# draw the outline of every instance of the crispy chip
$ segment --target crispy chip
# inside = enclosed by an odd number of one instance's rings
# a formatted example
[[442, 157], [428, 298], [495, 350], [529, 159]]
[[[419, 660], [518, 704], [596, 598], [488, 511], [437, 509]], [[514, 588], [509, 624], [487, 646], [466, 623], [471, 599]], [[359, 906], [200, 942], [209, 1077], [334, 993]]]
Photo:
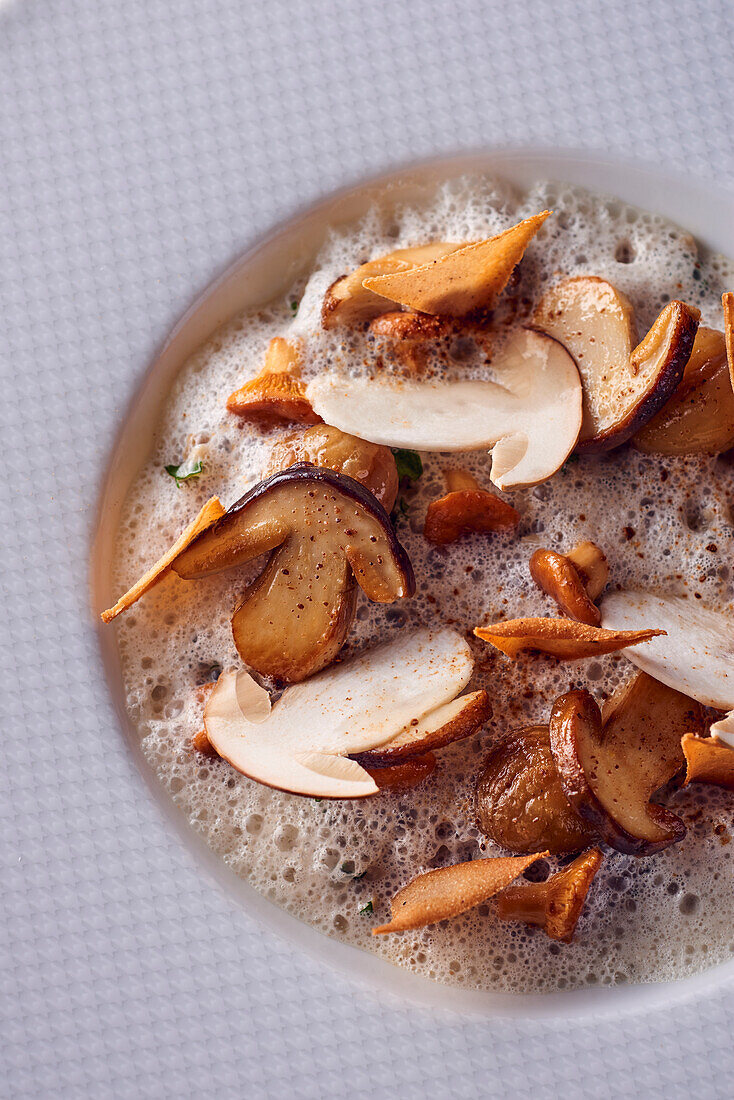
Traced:
[[184, 530], [167, 552], [110, 608], [100, 613], [104, 623], [108, 623], [133, 604], [168, 572], [172, 563], [185, 548], [203, 531], [209, 527], [224, 514], [225, 510], [217, 497], [213, 496], [205, 504], [197, 516]]
[[409, 270], [366, 278], [362, 284], [365, 288], [404, 306], [427, 313], [460, 316], [487, 305], [491, 298], [503, 290], [527, 246], [551, 212], [546, 210], [523, 221], [492, 238], [467, 245], [431, 262]]
[[597, 627], [565, 618], [521, 618], [475, 628], [474, 634], [481, 639], [488, 642], [513, 659], [521, 650], [534, 650], [568, 660], [580, 659], [613, 652], [651, 639], [666, 632], [661, 630], [617, 631]]
[[732, 385], [734, 388], [734, 293], [730, 291], [722, 294], [722, 303], [724, 314], [724, 330], [726, 345], [727, 357]]
[[704, 738], [688, 733], [683, 736], [681, 743], [687, 766], [685, 786], [693, 782], [707, 783], [734, 790], [734, 750], [715, 737]]
[[470, 861], [420, 874], [396, 894], [391, 903], [392, 917], [390, 922], [373, 930], [373, 935], [416, 929], [457, 915], [480, 904], [508, 885], [529, 866], [549, 853], [543, 852], [520, 857], [499, 857]]

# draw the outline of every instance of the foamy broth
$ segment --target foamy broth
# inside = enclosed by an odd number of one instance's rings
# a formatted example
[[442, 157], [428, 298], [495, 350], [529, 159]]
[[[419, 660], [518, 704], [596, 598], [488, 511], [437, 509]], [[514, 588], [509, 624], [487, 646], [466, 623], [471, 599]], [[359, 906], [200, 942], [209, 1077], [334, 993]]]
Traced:
[[[252, 783], [223, 762], [192, 752], [190, 740], [202, 723], [195, 688], [221, 670], [241, 668], [229, 627], [237, 596], [262, 563], [190, 583], [170, 576], [118, 621], [119, 643], [128, 708], [149, 761], [183, 813], [231, 869], [274, 902], [323, 931], [441, 982], [518, 992], [679, 978], [719, 962], [734, 952], [734, 893], [731, 887], [731, 794], [702, 786], [668, 795], [667, 802], [689, 826], [684, 842], [643, 860], [608, 851], [571, 945], [560, 945], [521, 924], [499, 922], [491, 902], [461, 917], [413, 933], [371, 938], [370, 929], [388, 918], [390, 896], [418, 872], [497, 851], [479, 832], [472, 817], [474, 779], [491, 740], [513, 727], [546, 721], [552, 699], [570, 687], [588, 687], [600, 702], [634, 670], [622, 654], [568, 664], [530, 654], [513, 663], [471, 636], [471, 627], [496, 618], [555, 613], [529, 577], [528, 558], [537, 545], [561, 549], [592, 537], [608, 554], [612, 584], [683, 594], [731, 611], [734, 473], [725, 459], [649, 457], [626, 447], [605, 456], [572, 460], [548, 482], [510, 497], [523, 518], [516, 532], [466, 539], [442, 550], [428, 545], [421, 534], [427, 503], [443, 491], [442, 470], [460, 464], [488, 486], [490, 458], [483, 452], [461, 455], [423, 454], [425, 475], [407, 497], [408, 515], [396, 527], [416, 570], [415, 598], [386, 608], [362, 597], [344, 655], [422, 625], [451, 625], [468, 635], [477, 659], [472, 688], [487, 687], [495, 714], [480, 735], [442, 751], [430, 781], [404, 794], [335, 802], [289, 796]], [[227, 506], [257, 480], [280, 429], [264, 434], [225, 412], [226, 396], [260, 368], [270, 337], [297, 333], [305, 339], [306, 376], [328, 366], [357, 371], [376, 351], [363, 337], [320, 331], [318, 308], [331, 280], [374, 255], [436, 239], [461, 241], [486, 237], [547, 206], [555, 212], [528, 250], [509, 300], [520, 322], [548, 284], [559, 276], [589, 273], [608, 278], [634, 302], [640, 335], [668, 299], [678, 296], [700, 307], [703, 323], [721, 328], [720, 292], [732, 283], [732, 265], [720, 257], [700, 254], [692, 237], [660, 217], [580, 189], [544, 183], [519, 196], [483, 177], [445, 185], [428, 208], [371, 213], [348, 233], [335, 235], [325, 245], [309, 279], [266, 309], [240, 316], [225, 326], [184, 365], [167, 401], [150, 453], [125, 502], [116, 548], [115, 590], [124, 590], [171, 542], [208, 496], [216, 493]], [[449, 375], [492, 373], [482, 358], [455, 347], [441, 368]], [[162, 468], [194, 453], [204, 462], [204, 474], [179, 489]]]

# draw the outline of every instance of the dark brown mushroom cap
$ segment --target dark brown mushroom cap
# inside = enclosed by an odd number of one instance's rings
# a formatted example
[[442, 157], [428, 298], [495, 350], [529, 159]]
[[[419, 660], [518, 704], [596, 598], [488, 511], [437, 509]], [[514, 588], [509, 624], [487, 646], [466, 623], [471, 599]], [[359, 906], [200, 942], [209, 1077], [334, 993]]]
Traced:
[[386, 511], [366, 488], [353, 478], [303, 462], [273, 475], [252, 488], [201, 539], [197, 539], [176, 562], [176, 572], [190, 580], [246, 562], [268, 551], [271, 555], [262, 573], [248, 588], [232, 619], [234, 641], [242, 659], [259, 673], [288, 683], [301, 680], [329, 664], [341, 648], [354, 615], [357, 583], [374, 602], [389, 602], [412, 595], [415, 590], [414, 574], [407, 553], [397, 539]]

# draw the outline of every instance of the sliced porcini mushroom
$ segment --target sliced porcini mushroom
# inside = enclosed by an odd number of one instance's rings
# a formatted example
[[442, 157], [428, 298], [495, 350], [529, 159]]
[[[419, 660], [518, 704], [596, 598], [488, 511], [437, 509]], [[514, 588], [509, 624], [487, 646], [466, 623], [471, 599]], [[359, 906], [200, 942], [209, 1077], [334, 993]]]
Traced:
[[554, 702], [549, 726], [551, 748], [565, 794], [580, 816], [596, 828], [603, 840], [615, 849], [636, 856], [649, 855], [681, 840], [686, 830], [679, 817], [649, 799], [679, 771], [684, 761], [680, 743], [684, 733], [702, 729], [702, 712], [697, 702], [640, 672], [609, 699], [603, 717], [593, 697], [586, 691], [571, 691]]
[[332, 798], [355, 798], [375, 794], [379, 785], [351, 755], [378, 748], [401, 736], [414, 720], [427, 721], [432, 713], [445, 707], [465, 686], [471, 675], [473, 663], [468, 645], [455, 631], [418, 631], [322, 672], [303, 683], [288, 687], [271, 707], [269, 694], [246, 672], [222, 674], [210, 696], [203, 716], [207, 735], [218, 754], [244, 775], [264, 785], [296, 794]]
[[551, 212], [547, 210], [526, 219], [491, 238], [465, 245], [441, 257], [403, 271], [373, 275], [363, 280], [364, 288], [406, 307], [426, 313], [460, 317], [487, 306], [504, 288], [530, 242]]
[[672, 301], [662, 311], [641, 343], [636, 348], [632, 305], [625, 296], [605, 280], [590, 275], [566, 279], [549, 289], [532, 315], [534, 325], [561, 342], [574, 358], [582, 380], [584, 400], [584, 414], [578, 449], [590, 452], [606, 451], [625, 442], [659, 411], [678, 386], [692, 350], [700, 314], [698, 310], [679, 301]]
[[[205, 755], [217, 755], [209, 740], [204, 725], [193, 735], [191, 742], [191, 746], [195, 751]], [[212, 681], [197, 687], [195, 694], [197, 703], [200, 705], [203, 711], [204, 706], [216, 684], [216, 681]]]
[[[553, 598], [564, 615], [592, 626], [599, 626], [601, 621], [600, 613], [594, 602], [604, 587], [608, 574], [608, 567], [605, 555], [593, 542], [584, 542], [575, 547], [565, 556], [549, 549], [538, 549], [532, 554], [529, 564], [531, 576], [541, 590]], [[597, 595], [591, 596], [590, 587]]]
[[108, 623], [133, 604], [168, 573], [179, 556], [198, 536], [209, 528], [223, 515], [225, 510], [217, 497], [213, 496], [204, 505], [196, 517], [187, 526], [166, 553], [110, 608], [101, 613], [102, 622]]
[[534, 862], [549, 853], [541, 853], [515, 857], [497, 857], [470, 861], [420, 874], [394, 896], [391, 903], [392, 918], [390, 922], [373, 930], [373, 935], [414, 930], [458, 915], [482, 903], [507, 886]]
[[492, 359], [494, 381], [435, 382], [389, 378], [385, 376], [346, 378], [326, 372], [313, 379], [306, 390], [313, 407], [326, 422], [374, 443], [426, 451], [463, 451], [487, 447], [492, 449], [491, 481], [502, 490], [525, 487], [547, 479], [561, 466], [576, 443], [581, 422], [581, 384], [573, 360], [558, 342], [531, 330], [517, 330]]
[[634, 631], [611, 630], [593, 626], [570, 619], [569, 618], [526, 618], [503, 621], [484, 627], [474, 628], [474, 634], [482, 640], [488, 642], [513, 659], [523, 650], [533, 650], [567, 660], [581, 659], [613, 652], [648, 641], [664, 631], [647, 629]]
[[497, 896], [496, 909], [498, 917], [503, 920], [519, 921], [542, 928], [551, 939], [566, 943], [571, 942], [590, 887], [603, 861], [603, 856], [599, 848], [593, 848], [579, 856], [565, 869], [551, 876], [544, 882], [508, 887]]
[[633, 445], [642, 452], [668, 455], [695, 454], [718, 454], [734, 445], [734, 395], [728, 363], [724, 333], [700, 326], [697, 332], [692, 352], [680, 383], [672, 396], [659, 412], [632, 438]]
[[258, 673], [286, 682], [298, 682], [329, 664], [342, 646], [355, 612], [356, 582], [370, 599], [385, 604], [413, 594], [415, 583], [409, 559], [395, 535], [388, 516], [375, 497], [354, 479], [327, 469], [299, 463], [259, 483], [232, 506], [217, 524], [192, 543], [173, 565], [178, 575], [191, 580], [240, 564], [268, 551], [272, 555], [259, 577], [250, 584], [232, 618], [233, 638], [242, 660]]
[[512, 731], [492, 746], [477, 781], [475, 799], [477, 821], [482, 832], [503, 847], [514, 853], [529, 853], [544, 848], [554, 855], [578, 851], [594, 840], [595, 830], [578, 815], [565, 796], [551, 751], [548, 726], [532, 726]]
[[716, 736], [700, 737], [692, 733], [687, 733], [682, 738], [681, 745], [687, 765], [685, 787], [694, 782], [711, 784], [734, 790], [734, 752], [729, 745], [721, 742]]
[[352, 478], [362, 484], [373, 493], [388, 514], [392, 509], [398, 494], [399, 480], [395, 459], [390, 448], [370, 443], [325, 424], [318, 424], [285, 436], [273, 445], [267, 465], [263, 472], [263, 478], [297, 464], [306, 462], [318, 467], [328, 468]]
[[414, 788], [429, 778], [435, 769], [437, 761], [435, 756], [431, 751], [421, 755], [386, 767], [366, 767], [365, 770], [374, 781], [381, 793], [398, 794]]
[[732, 384], [734, 388], [734, 292], [729, 291], [722, 294], [722, 305], [724, 317], [724, 331], [727, 357]]
[[298, 346], [281, 337], [275, 337], [270, 341], [264, 366], [258, 374], [229, 396], [227, 403], [227, 409], [245, 419], [266, 425], [280, 420], [312, 424], [318, 422], [320, 418], [313, 410], [305, 394], [305, 387], [300, 377], [300, 355]]
[[342, 276], [330, 285], [325, 295], [321, 312], [322, 327], [327, 330], [343, 325], [355, 327], [363, 324], [391, 308], [384, 297], [365, 287], [363, 282], [371, 277], [407, 271], [433, 261], [461, 247], [459, 243], [435, 242], [425, 245], [397, 250], [363, 264], [350, 274]]
[[482, 489], [477, 481], [467, 470], [453, 469], [445, 472], [447, 493], [429, 505], [424, 524], [424, 536], [426, 540], [437, 545], [445, 545], [456, 541], [465, 535], [477, 533], [484, 534], [516, 526], [521, 517], [514, 507], [494, 494]]
[[355, 759], [365, 767], [386, 767], [403, 760], [414, 758], [430, 751], [435, 751], [458, 740], [462, 740], [476, 732], [493, 713], [486, 690], [480, 690], [459, 697], [432, 712], [422, 719], [416, 719], [399, 735], [384, 745], [355, 755]]
[[645, 592], [620, 591], [607, 594], [601, 605], [602, 621], [606, 627], [613, 629], [629, 629], [650, 622], [659, 623], [666, 633], [643, 648], [628, 651], [626, 655], [631, 662], [657, 680], [677, 689], [706, 706], [728, 711], [734, 708], [734, 619], [730, 616], [708, 609], [692, 599], [672, 596], [655, 596]]

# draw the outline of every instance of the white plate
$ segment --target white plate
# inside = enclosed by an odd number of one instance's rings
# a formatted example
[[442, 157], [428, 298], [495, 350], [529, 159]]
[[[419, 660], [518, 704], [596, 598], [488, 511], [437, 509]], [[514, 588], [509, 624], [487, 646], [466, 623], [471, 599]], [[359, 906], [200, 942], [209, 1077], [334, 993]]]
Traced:
[[[568, 181], [604, 191], [663, 215], [693, 232], [703, 245], [734, 256], [734, 220], [731, 215], [733, 197], [709, 185], [636, 164], [578, 154], [506, 151], [431, 162], [378, 178], [330, 197], [262, 237], [192, 305], [170, 336], [135, 399], [113, 451], [100, 504], [100, 520], [93, 561], [93, 601], [96, 610], [112, 603], [107, 570], [121, 503], [136, 469], [144, 441], [150, 438], [163, 397], [183, 362], [220, 324], [244, 308], [265, 302], [286, 291], [296, 274], [307, 268], [329, 228], [358, 218], [378, 197], [383, 201], [419, 200], [445, 178], [482, 170], [523, 187], [538, 179]], [[414, 1003], [504, 1017], [549, 1018], [620, 1013], [663, 1006], [729, 985], [734, 977], [734, 961], [675, 984], [589, 989], [543, 996], [519, 996], [479, 993], [442, 987], [390, 966], [375, 957], [326, 938], [274, 906], [225, 869], [183, 821], [153, 777], [139, 749], [136, 736], [124, 713], [113, 631], [98, 631], [104, 663], [128, 745], [148, 782], [149, 789], [188, 846], [222, 886], [259, 921], [326, 966], [339, 966], [351, 976], [359, 975], [377, 990], [387, 990]]]

